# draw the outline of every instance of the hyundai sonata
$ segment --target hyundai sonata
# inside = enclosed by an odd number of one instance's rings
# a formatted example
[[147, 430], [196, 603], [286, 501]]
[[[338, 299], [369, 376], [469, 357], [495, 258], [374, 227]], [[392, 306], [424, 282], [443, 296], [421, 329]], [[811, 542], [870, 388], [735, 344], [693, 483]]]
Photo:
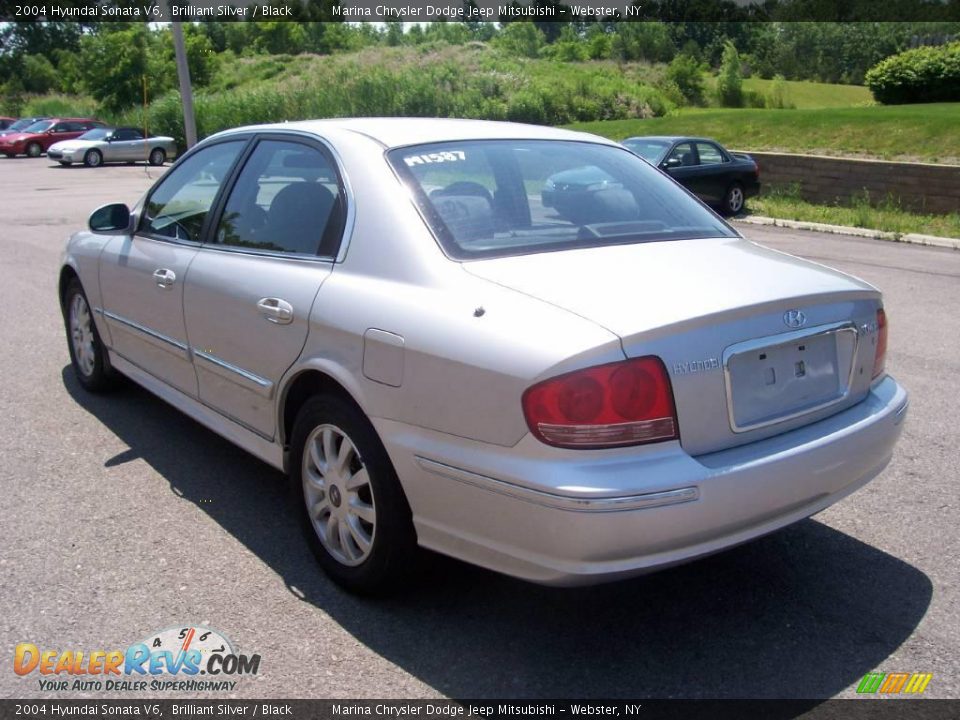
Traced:
[[[132, 210], [120, 203], [101, 207], [67, 244], [58, 281], [72, 363], [80, 385], [100, 392], [123, 374], [264, 461], [288, 473], [308, 543], [331, 578], [354, 591], [385, 590], [408, 571], [418, 545], [530, 581], [568, 586], [623, 578], [731, 547], [817, 513], [870, 481], [890, 460], [907, 408], [907, 394], [885, 370], [887, 324], [879, 290], [854, 277], [749, 242], [675, 182], [621, 146], [589, 134], [516, 124], [428, 119], [365, 119], [300, 122], [235, 129], [211, 136], [182, 157]], [[542, 199], [548, 178], [573, 170], [606, 178], [577, 196], [575, 212]]]

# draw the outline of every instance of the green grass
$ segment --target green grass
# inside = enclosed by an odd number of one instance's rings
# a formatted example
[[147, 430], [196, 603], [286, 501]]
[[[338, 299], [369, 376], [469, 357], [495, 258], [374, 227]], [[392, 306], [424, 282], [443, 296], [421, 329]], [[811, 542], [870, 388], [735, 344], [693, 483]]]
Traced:
[[[863, 86], [820, 83], [804, 81], [784, 81], [784, 97], [788, 105], [801, 109], [863, 106], [873, 104], [873, 99], [869, 90]], [[774, 81], [760, 78], [748, 78], [743, 81], [743, 89], [767, 96], [771, 93]]]
[[901, 234], [918, 233], [960, 239], [960, 212], [944, 215], [931, 215], [908, 212], [890, 198], [872, 206], [867, 197], [858, 197], [848, 204], [823, 205], [810, 203], [801, 199], [796, 188], [781, 188], [765, 189], [763, 194], [749, 202], [749, 213], [782, 219], [823, 223], [871, 229]]
[[682, 110], [657, 118], [576, 123], [568, 127], [599, 134], [617, 140], [635, 135], [680, 134], [702, 135], [715, 138], [732, 149], [808, 153], [830, 155], [960, 164], [960, 102], [923, 105], [780, 110], [774, 109], [726, 109]]

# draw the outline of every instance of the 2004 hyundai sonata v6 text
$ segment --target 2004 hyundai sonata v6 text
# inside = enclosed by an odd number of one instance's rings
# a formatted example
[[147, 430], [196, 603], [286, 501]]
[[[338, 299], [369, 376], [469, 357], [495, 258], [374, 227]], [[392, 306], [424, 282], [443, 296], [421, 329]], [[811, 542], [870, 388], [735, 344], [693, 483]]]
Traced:
[[[616, 143], [572, 131], [494, 122], [414, 119], [361, 119], [300, 122], [235, 129], [210, 136], [179, 160], [132, 210], [121, 204], [102, 206], [67, 244], [58, 281], [71, 359], [79, 382], [90, 391], [106, 390], [121, 373], [268, 463], [287, 472], [308, 541], [329, 576], [355, 592], [389, 590], [410, 567], [419, 546], [535, 582], [568, 586], [622, 578], [709, 554], [815, 514], [868, 482], [888, 464], [906, 416], [907, 394], [884, 369], [888, 329], [879, 290], [849, 275], [750, 243], [674, 181]], [[547, 179], [579, 168], [605, 179], [547, 206], [541, 198]]]

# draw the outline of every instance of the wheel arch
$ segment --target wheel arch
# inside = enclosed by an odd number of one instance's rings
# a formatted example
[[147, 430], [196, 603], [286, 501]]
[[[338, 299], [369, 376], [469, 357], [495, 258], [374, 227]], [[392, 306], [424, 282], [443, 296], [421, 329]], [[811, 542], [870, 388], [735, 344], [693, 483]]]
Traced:
[[279, 397], [278, 420], [278, 440], [285, 453], [288, 451], [294, 423], [300, 410], [310, 397], [322, 394], [332, 395], [343, 399], [356, 407], [368, 417], [368, 413], [357, 399], [357, 388], [350, 389], [346, 386], [353, 384], [344, 378], [338, 378], [328, 367], [306, 366], [295, 370], [284, 384]]
[[71, 281], [75, 279], [82, 284], [77, 271], [70, 263], [62, 265], [59, 275], [58, 282], [58, 297], [61, 308], [63, 311], [66, 290]]

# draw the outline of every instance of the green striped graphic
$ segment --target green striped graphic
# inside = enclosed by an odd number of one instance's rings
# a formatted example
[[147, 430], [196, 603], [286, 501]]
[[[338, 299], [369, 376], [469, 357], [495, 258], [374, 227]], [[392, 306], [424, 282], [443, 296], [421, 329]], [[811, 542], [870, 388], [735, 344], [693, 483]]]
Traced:
[[885, 677], [886, 673], [878, 673], [872, 672], [866, 674], [861, 681], [856, 691], [858, 693], [876, 693]]

